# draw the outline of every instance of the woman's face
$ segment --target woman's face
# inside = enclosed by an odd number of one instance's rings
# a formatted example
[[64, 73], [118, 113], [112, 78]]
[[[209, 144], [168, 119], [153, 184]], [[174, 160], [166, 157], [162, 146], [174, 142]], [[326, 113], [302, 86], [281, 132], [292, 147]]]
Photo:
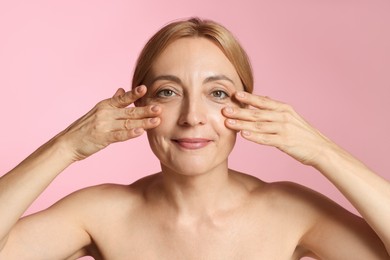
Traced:
[[206, 173], [216, 169], [227, 166], [227, 158], [233, 147], [236, 139], [236, 133], [226, 128], [224, 123], [225, 119], [220, 110], [228, 105], [234, 107], [239, 105], [230, 97], [238, 90], [244, 90], [241, 81], [234, 67], [219, 48], [212, 42], [204, 38], [182, 38], [170, 44], [155, 61], [147, 78], [146, 83], [148, 91], [143, 100], [146, 104], [157, 104], [162, 108], [161, 123], [158, 127], [148, 131], [148, 137], [151, 148], [160, 161], [163, 169], [180, 174], [191, 175]]

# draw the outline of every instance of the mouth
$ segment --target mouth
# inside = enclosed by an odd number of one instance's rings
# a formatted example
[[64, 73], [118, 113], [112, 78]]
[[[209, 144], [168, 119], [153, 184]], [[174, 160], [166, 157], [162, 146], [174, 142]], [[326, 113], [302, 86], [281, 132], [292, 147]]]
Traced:
[[175, 143], [181, 148], [192, 150], [200, 149], [205, 147], [211, 143], [212, 141], [213, 140], [202, 138], [182, 138], [178, 139], [173, 139], [171, 140]]

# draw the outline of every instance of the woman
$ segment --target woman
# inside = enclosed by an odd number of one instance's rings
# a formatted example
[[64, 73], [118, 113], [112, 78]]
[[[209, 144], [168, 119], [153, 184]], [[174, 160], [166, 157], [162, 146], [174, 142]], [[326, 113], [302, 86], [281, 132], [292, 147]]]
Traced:
[[[271, 99], [251, 94], [253, 87], [251, 69], [245, 52], [226, 29], [214, 22], [193, 19], [172, 23], [164, 27], [147, 43], [138, 60], [133, 79], [133, 90], [128, 92], [120, 88], [112, 98], [100, 102], [88, 113], [40, 148], [0, 180], [0, 219], [1, 259], [74, 259], [88, 254], [97, 259], [298, 259], [304, 256], [311, 256], [323, 259], [389, 259], [390, 245], [390, 228], [387, 223], [390, 218], [390, 184], [310, 126], [289, 106]], [[114, 142], [125, 141], [139, 136], [146, 130], [151, 148], [161, 163], [161, 172], [146, 177], [130, 185], [100, 185], [75, 192], [46, 210], [18, 220], [25, 210], [53, 179], [72, 163], [86, 158]], [[314, 167], [332, 182], [351, 202], [365, 219], [357, 217], [321, 195], [304, 187], [290, 183], [268, 183], [228, 168], [228, 156], [234, 146], [237, 131], [246, 139], [262, 144], [274, 146], [303, 163]], [[127, 107], [134, 102], [137, 107]]]

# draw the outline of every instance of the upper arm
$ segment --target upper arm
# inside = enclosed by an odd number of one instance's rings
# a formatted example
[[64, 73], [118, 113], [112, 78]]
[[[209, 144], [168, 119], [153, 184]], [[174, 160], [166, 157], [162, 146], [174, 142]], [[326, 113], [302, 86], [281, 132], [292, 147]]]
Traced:
[[321, 259], [330, 259], [339, 260], [352, 259], [357, 260], [362, 259], [389, 259], [389, 256], [382, 242], [377, 235], [367, 223], [364, 219], [353, 214], [327, 198], [315, 192], [308, 190], [303, 190], [304, 195], [307, 207], [309, 207], [310, 220], [310, 224], [301, 240], [301, 245]]
[[20, 219], [11, 231], [0, 254], [0, 259], [66, 259], [74, 255], [82, 256], [85, 253], [83, 249], [91, 243], [91, 239], [88, 233], [84, 227], [83, 210], [79, 202], [84, 198], [79, 191], [60, 201], [48, 209]]

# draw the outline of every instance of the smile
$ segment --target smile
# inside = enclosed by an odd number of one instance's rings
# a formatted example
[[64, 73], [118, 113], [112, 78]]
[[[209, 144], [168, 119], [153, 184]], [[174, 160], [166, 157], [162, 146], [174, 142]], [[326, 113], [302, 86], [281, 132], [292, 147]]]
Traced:
[[180, 147], [186, 149], [194, 150], [196, 149], [200, 149], [206, 146], [212, 142], [211, 140], [202, 138], [183, 138], [181, 139], [173, 139], [173, 142], [177, 144]]

